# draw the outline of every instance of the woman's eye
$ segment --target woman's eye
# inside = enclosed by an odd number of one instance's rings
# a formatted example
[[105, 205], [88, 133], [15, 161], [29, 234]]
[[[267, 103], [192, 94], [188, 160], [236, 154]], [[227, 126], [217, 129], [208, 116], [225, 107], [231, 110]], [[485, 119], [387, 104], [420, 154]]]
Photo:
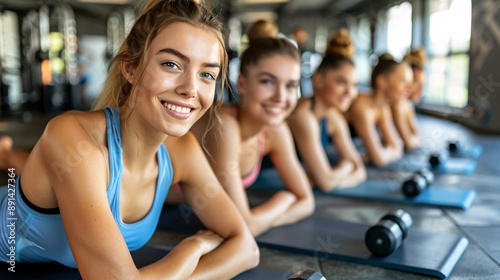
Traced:
[[271, 85], [272, 83], [272, 81], [268, 79], [264, 79], [260, 81], [261, 84], [266, 85]]
[[179, 68], [175, 63], [171, 62], [164, 62], [161, 64], [170, 68], [177, 69]]
[[345, 80], [339, 79], [341, 80], [337, 80], [337, 83], [341, 85], [345, 85], [347, 82]]
[[289, 89], [297, 89], [298, 87], [298, 85], [296, 84], [288, 84], [287, 87]]
[[212, 80], [216, 80], [216, 77], [210, 73], [205, 73], [207, 72], [201, 74], [201, 76], [205, 78], [211, 79]]

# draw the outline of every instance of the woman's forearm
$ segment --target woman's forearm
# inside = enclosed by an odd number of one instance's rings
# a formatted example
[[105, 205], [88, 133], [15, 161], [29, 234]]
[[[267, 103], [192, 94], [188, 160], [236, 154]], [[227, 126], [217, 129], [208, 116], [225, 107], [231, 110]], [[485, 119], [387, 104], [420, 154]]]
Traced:
[[366, 169], [365, 169], [364, 165], [360, 166], [359, 164], [356, 164], [356, 167], [352, 173], [345, 177], [339, 182], [339, 187], [341, 188], [354, 187], [361, 183], [365, 181], [367, 177]]
[[[257, 266], [259, 261], [259, 251], [254, 239], [249, 233], [231, 237], [225, 240], [219, 247], [207, 254], [201, 257], [193, 274], [188, 279], [230, 279], [242, 272]], [[169, 278], [172, 279], [183, 279], [181, 278]]]
[[259, 235], [273, 226], [276, 220], [277, 220], [286, 213], [296, 200], [296, 197], [291, 193], [287, 191], [280, 191], [271, 197], [269, 200], [262, 204], [251, 209], [250, 212], [249, 217], [245, 217], [246, 220], [251, 232], [255, 236]]
[[289, 207], [285, 213], [275, 220], [272, 226], [277, 226], [294, 223], [302, 219], [311, 215], [314, 211], [315, 206], [314, 199], [305, 197], [297, 200], [294, 204]]
[[419, 135], [413, 134], [412, 135], [408, 135], [407, 139], [405, 139], [405, 147], [406, 149], [410, 149], [417, 148], [421, 143], [421, 139]]
[[339, 186], [343, 179], [351, 174], [355, 168], [355, 165], [351, 161], [347, 160], [343, 160], [331, 168], [326, 176], [321, 176], [315, 180], [315, 185], [323, 191], [330, 191], [334, 189]]
[[192, 238], [186, 238], [173, 249], [169, 254], [159, 261], [148, 266], [144, 267], [139, 270], [141, 279], [187, 279], [193, 274], [198, 264], [200, 259], [203, 255], [202, 244], [194, 239]]
[[402, 147], [390, 146], [386, 147], [382, 147], [380, 151], [377, 151], [375, 155], [374, 156], [370, 156], [370, 161], [376, 165], [379, 166], [383, 166], [396, 160], [402, 157], [403, 151]]

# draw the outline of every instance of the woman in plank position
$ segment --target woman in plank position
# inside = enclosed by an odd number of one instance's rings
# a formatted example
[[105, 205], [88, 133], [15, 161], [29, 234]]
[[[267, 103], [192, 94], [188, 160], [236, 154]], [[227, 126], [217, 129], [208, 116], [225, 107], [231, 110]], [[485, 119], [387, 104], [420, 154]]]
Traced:
[[426, 55], [423, 49], [419, 48], [411, 51], [402, 59], [411, 66], [413, 77], [408, 97], [400, 100], [391, 106], [393, 116], [395, 125], [404, 144], [405, 149], [410, 150], [419, 147], [422, 141], [420, 133], [418, 128], [418, 124], [413, 103], [419, 103], [421, 98], [425, 81], [424, 66], [426, 59]]
[[[9, 198], [15, 197], [15, 260], [21, 262], [44, 262], [55, 261], [70, 267], [77, 267], [84, 279], [228, 279], [258, 264], [258, 248], [242, 217], [220, 185], [195, 137], [188, 130], [212, 105], [218, 79], [224, 83], [227, 63], [221, 31], [222, 25], [218, 19], [203, 7], [191, 0], [151, 0], [137, 19], [130, 33], [110, 65], [110, 73], [94, 112], [67, 112], [51, 120], [26, 161], [21, 175], [15, 179], [15, 186], [1, 188], [0, 259], [8, 262], [12, 244], [8, 244]], [[191, 203], [209, 191], [210, 199], [203, 209], [193, 208], [208, 229], [183, 240], [164, 258], [146, 267], [136, 268], [129, 251], [138, 249], [147, 243], [155, 231], [161, 209], [171, 183], [182, 183], [186, 201]]]
[[[249, 46], [241, 56], [240, 73], [236, 84], [241, 97], [239, 104], [225, 104], [221, 111], [222, 124], [213, 128], [213, 133], [204, 133], [209, 120], [207, 115], [193, 126], [192, 130], [198, 139], [206, 148], [207, 157], [220, 182], [243, 216], [253, 234], [258, 235], [275, 226], [293, 223], [311, 214], [314, 210], [314, 198], [307, 177], [296, 156], [293, 139], [285, 120], [296, 106], [300, 74], [300, 57], [297, 49], [288, 39], [263, 38], [250, 41]], [[259, 173], [262, 157], [268, 154], [287, 189], [276, 193], [270, 199], [255, 207], [250, 207], [246, 194], [245, 188], [253, 184]], [[182, 193], [178, 191], [168, 194], [172, 202], [182, 202]]]
[[[313, 97], [300, 100], [295, 111], [288, 120], [289, 125], [292, 132], [303, 163], [306, 167], [313, 184], [325, 192], [337, 188], [355, 186], [366, 179], [366, 172], [364, 164], [352, 141], [347, 122], [343, 114], [350, 106], [352, 102], [357, 96], [357, 82], [354, 63], [352, 59], [354, 52], [354, 46], [351, 38], [346, 30], [341, 30], [333, 35], [324, 58], [312, 78], [314, 90]], [[333, 165], [330, 164], [325, 148], [332, 144], [336, 147], [339, 158]]]
[[390, 54], [384, 54], [379, 57], [379, 61], [372, 71], [371, 80], [371, 86], [373, 90], [373, 94], [360, 94], [348, 111], [346, 113], [346, 117], [348, 121], [353, 127], [357, 135], [362, 139], [364, 147], [366, 151], [365, 160], [379, 166], [383, 166], [402, 157], [403, 153], [403, 145], [399, 137], [394, 124], [391, 111], [391, 105], [396, 103], [408, 96], [411, 77], [411, 69], [407, 64], [395, 61]]

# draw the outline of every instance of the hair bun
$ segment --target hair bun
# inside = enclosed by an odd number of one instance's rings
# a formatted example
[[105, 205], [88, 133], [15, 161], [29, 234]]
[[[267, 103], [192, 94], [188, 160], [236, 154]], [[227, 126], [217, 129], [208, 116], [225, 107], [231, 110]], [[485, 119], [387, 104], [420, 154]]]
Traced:
[[329, 41], [325, 54], [333, 53], [337, 53], [345, 56], [349, 58], [353, 58], [355, 53], [355, 48], [353, 40], [349, 33], [346, 29], [341, 29], [333, 34]]
[[422, 48], [418, 48], [411, 51], [404, 56], [403, 60], [407, 62], [413, 67], [423, 69], [427, 59], [426, 51]]
[[395, 61], [393, 56], [389, 53], [385, 53], [381, 54], [378, 58], [378, 61], [379, 63], [383, 61]]
[[251, 27], [248, 29], [247, 34], [248, 39], [250, 42], [257, 39], [268, 38], [277, 38], [278, 36], [279, 30], [277, 25], [273, 21], [267, 20], [257, 20], [257, 21], [253, 23]]

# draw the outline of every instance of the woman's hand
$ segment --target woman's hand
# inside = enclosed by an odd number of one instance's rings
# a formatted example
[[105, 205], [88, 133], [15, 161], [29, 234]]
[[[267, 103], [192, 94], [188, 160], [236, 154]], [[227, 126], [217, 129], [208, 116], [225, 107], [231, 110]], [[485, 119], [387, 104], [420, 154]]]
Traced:
[[202, 255], [207, 254], [209, 253], [218, 247], [224, 240], [223, 238], [214, 232], [210, 230], [200, 230], [194, 235], [187, 238], [188, 240], [190, 239], [200, 244], [200, 246], [202, 249]]
[[286, 204], [292, 205], [297, 199], [297, 197], [292, 193], [288, 191], [282, 190], [283, 191], [279, 191], [274, 195], [274, 199], [281, 201]]

